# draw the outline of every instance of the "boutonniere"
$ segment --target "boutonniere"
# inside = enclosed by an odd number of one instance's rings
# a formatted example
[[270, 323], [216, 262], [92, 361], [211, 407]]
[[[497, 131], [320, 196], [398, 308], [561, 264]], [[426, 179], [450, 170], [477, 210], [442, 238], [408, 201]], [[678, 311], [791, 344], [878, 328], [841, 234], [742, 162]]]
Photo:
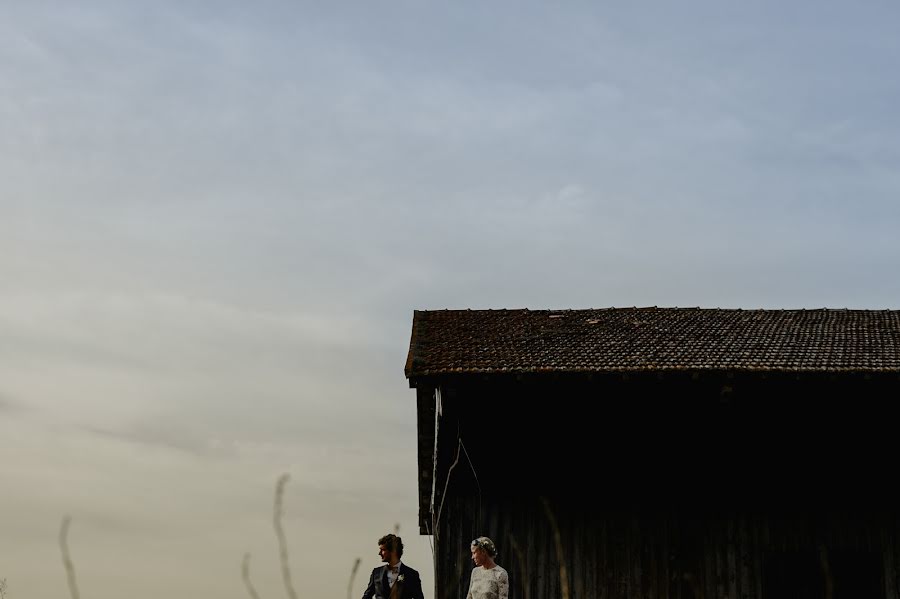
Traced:
[[404, 580], [404, 575], [402, 574], [400, 574], [397, 579], [398, 582], [403, 582]]

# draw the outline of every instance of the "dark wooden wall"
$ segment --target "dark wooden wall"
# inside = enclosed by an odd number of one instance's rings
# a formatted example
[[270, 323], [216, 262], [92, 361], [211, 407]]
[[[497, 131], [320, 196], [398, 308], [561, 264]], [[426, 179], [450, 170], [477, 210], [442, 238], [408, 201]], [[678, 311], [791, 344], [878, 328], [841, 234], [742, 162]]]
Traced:
[[[436, 531], [436, 599], [465, 598], [470, 570], [469, 541], [480, 534], [493, 537], [502, 553], [499, 562], [511, 573], [513, 596], [528, 599], [568, 598], [689, 599], [900, 599], [900, 555], [898, 518], [900, 498], [894, 489], [896, 464], [894, 404], [900, 398], [897, 379], [862, 375], [733, 375], [725, 373], [570, 377], [464, 377], [433, 383], [441, 389], [441, 413], [434, 468], [434, 392], [423, 384], [419, 389], [421, 523], [424, 532]], [[560, 566], [564, 566], [568, 588], [564, 594]], [[431, 506], [432, 470], [436, 495]]]
[[[569, 599], [827, 599], [898, 599], [900, 582], [900, 519], [895, 514], [708, 513], [664, 513], [593, 510], [585, 504], [573, 505], [557, 501], [494, 500], [471, 497], [445, 504], [436, 552], [439, 557], [435, 599], [464, 599], [472, 566], [469, 556], [469, 541], [483, 534], [494, 539], [500, 552], [498, 562], [511, 574], [511, 597], [530, 599], [563, 598], [563, 575], [567, 584]], [[556, 545], [556, 531], [561, 543], [561, 552]], [[830, 579], [831, 595], [826, 592]]]

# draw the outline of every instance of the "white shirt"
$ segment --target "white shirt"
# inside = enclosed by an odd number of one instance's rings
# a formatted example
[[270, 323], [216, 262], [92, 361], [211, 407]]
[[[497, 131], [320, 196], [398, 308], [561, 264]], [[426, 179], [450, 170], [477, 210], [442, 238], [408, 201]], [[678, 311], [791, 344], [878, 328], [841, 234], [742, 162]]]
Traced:
[[387, 575], [390, 588], [393, 587], [395, 580], [396, 576], [399, 575], [399, 570], [402, 562], [398, 560], [396, 567], [398, 570], [398, 574], [395, 575], [391, 566], [389, 565], [387, 566], [388, 570]]

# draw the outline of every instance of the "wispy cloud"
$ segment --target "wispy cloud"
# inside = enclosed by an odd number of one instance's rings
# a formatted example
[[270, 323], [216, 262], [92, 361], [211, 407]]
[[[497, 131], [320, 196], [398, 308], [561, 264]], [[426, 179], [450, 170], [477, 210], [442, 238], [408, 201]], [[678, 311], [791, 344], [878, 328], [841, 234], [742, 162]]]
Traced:
[[[285, 523], [316, 540], [317, 553], [297, 556], [314, 571], [309, 592], [323, 594], [330, 579], [346, 580], [346, 565], [398, 521], [415, 531], [415, 398], [402, 373], [413, 308], [482, 307], [578, 308], [623, 305], [694, 305], [740, 307], [897, 307], [900, 146], [897, 8], [886, 4], [861, 8], [821, 2], [597, 7], [587, 2], [549, 8], [536, 2], [347, 5], [138, 3], [94, 0], [62, 6], [39, 2], [10, 4], [0, 10], [0, 411], [0, 449], [23, 458], [4, 463], [0, 513], [17, 513], [11, 553], [0, 551], [24, 596], [51, 596], [40, 538], [53, 538], [60, 514], [74, 510], [70, 544], [78, 556], [128, 573], [129, 589], [94, 580], [86, 564], [78, 581], [99, 597], [203, 596], [223, 580], [220, 568], [252, 550], [255, 582], [262, 597], [283, 591], [265, 580], [263, 563], [275, 563], [268, 520], [274, 476], [291, 471]], [[107, 546], [136, 548], [106, 562]], [[424, 541], [416, 562], [431, 559]]]

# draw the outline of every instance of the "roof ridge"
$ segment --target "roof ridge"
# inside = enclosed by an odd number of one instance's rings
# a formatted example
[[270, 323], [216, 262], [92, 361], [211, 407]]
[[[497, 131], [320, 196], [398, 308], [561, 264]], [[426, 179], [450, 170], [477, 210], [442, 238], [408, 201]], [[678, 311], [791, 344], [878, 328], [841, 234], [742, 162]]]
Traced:
[[496, 312], [500, 313], [513, 312], [527, 312], [531, 313], [554, 312], [624, 311], [629, 310], [685, 311], [724, 312], [768, 312], [772, 313], [795, 312], [816, 312], [820, 311], [835, 312], [887, 313], [900, 312], [900, 308], [866, 308], [832, 307], [827, 306], [815, 308], [800, 307], [794, 308], [777, 308], [719, 307], [687, 306], [673, 305], [669, 306], [615, 306], [584, 308], [473, 308], [469, 307], [463, 308], [414, 309], [414, 313], [459, 312]]
[[900, 310], [832, 308], [767, 309], [678, 307], [665, 308], [651, 307], [546, 310], [514, 309], [415, 311], [407, 365], [407, 377], [444, 373], [570, 371], [606, 372], [623, 370], [710, 369], [738, 370], [847, 371], [900, 373]]

